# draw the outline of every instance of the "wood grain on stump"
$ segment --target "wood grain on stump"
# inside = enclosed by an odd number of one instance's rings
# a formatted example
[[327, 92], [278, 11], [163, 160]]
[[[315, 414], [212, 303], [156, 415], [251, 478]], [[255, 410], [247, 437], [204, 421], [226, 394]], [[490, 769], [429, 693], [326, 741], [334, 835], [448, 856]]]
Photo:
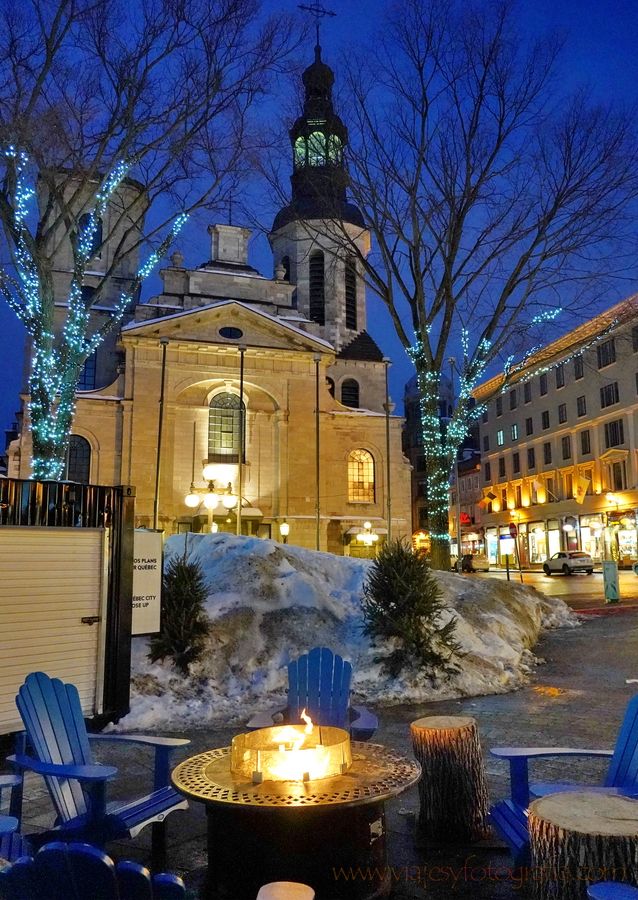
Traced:
[[534, 801], [529, 807], [529, 828], [532, 859], [532, 873], [536, 897], [545, 900], [579, 900], [586, 897], [587, 884], [605, 880], [630, 882], [638, 885], [638, 801], [606, 794], [583, 791], [553, 794]]
[[471, 841], [482, 839], [487, 834], [488, 793], [476, 719], [469, 717], [436, 716], [422, 718], [410, 724], [414, 753], [422, 768], [422, 775], [419, 784], [420, 803], [419, 830], [424, 837], [440, 841], [446, 840]]

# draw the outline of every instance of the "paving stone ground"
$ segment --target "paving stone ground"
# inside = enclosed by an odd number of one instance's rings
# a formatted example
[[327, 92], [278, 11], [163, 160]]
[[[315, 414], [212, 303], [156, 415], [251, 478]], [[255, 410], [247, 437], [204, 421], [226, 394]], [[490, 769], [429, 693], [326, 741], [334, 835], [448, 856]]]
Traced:
[[[489, 747], [498, 745], [612, 747], [627, 703], [638, 687], [625, 684], [626, 678], [638, 678], [638, 608], [620, 615], [584, 616], [582, 627], [549, 632], [534, 651], [546, 661], [536, 669], [529, 685], [515, 693], [378, 709], [380, 728], [374, 740], [410, 755], [409, 722], [426, 715], [472, 715], [478, 720], [492, 802], [508, 795], [507, 765], [489, 755]], [[393, 900], [442, 900], [446, 898], [478, 898], [484, 900], [527, 897], [533, 872], [514, 870], [507, 850], [494, 838], [477, 847], [415, 846], [414, 825], [419, 801], [416, 787], [387, 804]], [[192, 898], [197, 898], [205, 875], [206, 859], [205, 815], [201, 804], [192, 804], [188, 813], [176, 813], [168, 820], [170, 868], [184, 876]], [[108, 760], [119, 767], [118, 791], [122, 796], [139, 794], [141, 783], [151, 778], [150, 761], [138, 751], [108, 750]], [[599, 782], [604, 773], [605, 760], [573, 759], [566, 772], [564, 762], [537, 762], [534, 773], [544, 779]], [[25, 800], [25, 832], [45, 827], [53, 821], [47, 795], [38, 779], [29, 777]], [[184, 756], [229, 743], [237, 728], [191, 731], [192, 745]], [[108, 850], [116, 857], [149, 862], [149, 828], [134, 841], [110, 844]], [[237, 864], [241, 865], [242, 848], [238, 848]]]

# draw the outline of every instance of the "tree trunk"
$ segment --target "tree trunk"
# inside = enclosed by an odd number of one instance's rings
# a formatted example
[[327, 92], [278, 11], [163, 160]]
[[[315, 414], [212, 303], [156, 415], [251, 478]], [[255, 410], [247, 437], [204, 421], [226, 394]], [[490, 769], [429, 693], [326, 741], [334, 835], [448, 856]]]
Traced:
[[420, 805], [419, 830], [424, 837], [440, 841], [454, 840], [473, 841], [484, 838], [487, 831], [486, 823], [489, 804], [486, 780], [476, 720], [470, 717], [437, 716], [418, 719], [410, 725], [414, 752], [422, 768], [422, 776], [419, 783]]
[[532, 802], [529, 811], [529, 830], [531, 847], [534, 894], [538, 900], [584, 900], [588, 884], [606, 880], [625, 881], [638, 885], [638, 802], [627, 798], [584, 791], [554, 794]]
[[37, 480], [60, 480], [64, 477], [69, 435], [74, 413], [75, 381], [67, 377], [63, 378], [56, 366], [53, 354], [53, 342], [45, 339], [40, 341], [35, 337], [29, 382], [30, 401], [29, 408], [33, 448], [32, 455], [32, 477]]

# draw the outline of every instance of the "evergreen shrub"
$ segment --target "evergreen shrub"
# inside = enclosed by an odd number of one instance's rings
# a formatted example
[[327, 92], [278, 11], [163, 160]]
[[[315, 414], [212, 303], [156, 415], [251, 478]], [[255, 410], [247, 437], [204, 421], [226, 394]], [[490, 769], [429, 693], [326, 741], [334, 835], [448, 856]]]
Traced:
[[203, 571], [198, 563], [188, 561], [186, 555], [170, 559], [163, 576], [162, 583], [161, 616], [161, 632], [151, 638], [148, 657], [153, 662], [169, 657], [176, 668], [184, 674], [188, 674], [190, 664], [198, 659], [201, 655], [208, 628], [208, 622], [204, 608], [207, 591]]
[[440, 623], [441, 613], [446, 609], [439, 586], [423, 555], [415, 553], [407, 540], [397, 540], [385, 544], [378, 553], [364, 584], [362, 601], [365, 633], [376, 639], [397, 639], [397, 645], [388, 656], [383, 657], [384, 668], [394, 678], [405, 668], [425, 669], [431, 677], [437, 672], [449, 674], [459, 669], [454, 659], [461, 656], [460, 645], [455, 641], [456, 617], [445, 623]]

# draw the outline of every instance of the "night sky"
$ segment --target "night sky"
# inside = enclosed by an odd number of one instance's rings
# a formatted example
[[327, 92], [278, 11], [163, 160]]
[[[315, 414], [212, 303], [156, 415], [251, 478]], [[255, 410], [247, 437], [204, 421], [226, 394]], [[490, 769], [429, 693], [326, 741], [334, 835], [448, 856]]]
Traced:
[[[586, 82], [599, 98], [618, 98], [630, 105], [638, 103], [638, 18], [634, 0], [537, 0], [533, 3], [526, 0], [519, 5], [521, 27], [533, 34], [559, 28], [568, 38], [562, 65], [565, 77], [576, 85]], [[376, 28], [382, 25], [383, 3], [379, 0], [324, 0], [325, 4], [338, 13], [336, 18], [326, 20], [321, 39], [324, 60], [335, 68], [337, 83], [339, 78], [338, 60], [356, 34], [358, 40], [371, 39]], [[0, 356], [4, 378], [0, 395], [0, 430], [9, 426], [17, 408], [21, 380], [23, 331], [14, 315], [0, 298]], [[392, 325], [379, 303], [372, 298], [369, 305], [368, 330], [394, 362], [391, 372], [392, 399], [400, 406], [404, 384], [412, 372], [401, 346], [392, 336]], [[208, 240], [203, 221], [192, 221], [178, 242], [186, 256], [186, 265], [195, 266], [208, 257]], [[265, 275], [272, 276], [272, 264], [266, 238], [258, 237], [253, 241], [251, 262]], [[626, 281], [615, 286], [614, 293], [606, 295], [605, 306], [638, 290], [638, 282]], [[265, 0], [264, 7], [274, 12], [296, 8], [294, 3]], [[149, 296], [158, 291], [159, 282], [157, 278], [148, 283], [142, 296]], [[308, 43], [308, 63], [312, 58], [312, 38]], [[347, 124], [347, 109], [338, 109], [340, 114]]]

